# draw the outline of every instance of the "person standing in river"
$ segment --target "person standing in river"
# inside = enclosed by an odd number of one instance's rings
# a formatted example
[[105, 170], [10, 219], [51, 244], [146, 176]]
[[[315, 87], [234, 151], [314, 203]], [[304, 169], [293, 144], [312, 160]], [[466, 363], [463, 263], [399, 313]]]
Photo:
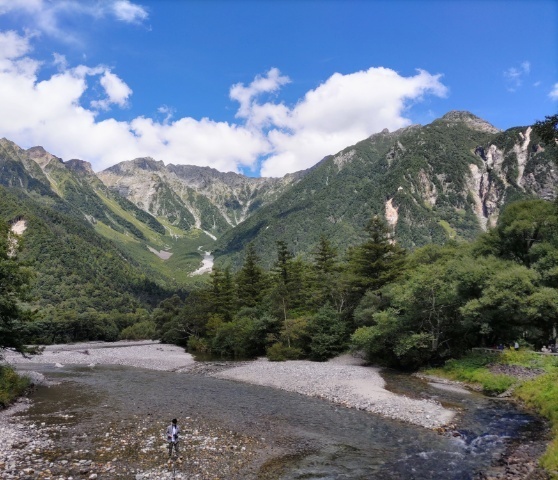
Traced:
[[177, 423], [176, 417], [167, 428], [166, 431], [167, 442], [168, 442], [169, 457], [171, 457], [173, 448], [174, 446], [175, 453], [179, 456], [179, 440], [180, 428]]

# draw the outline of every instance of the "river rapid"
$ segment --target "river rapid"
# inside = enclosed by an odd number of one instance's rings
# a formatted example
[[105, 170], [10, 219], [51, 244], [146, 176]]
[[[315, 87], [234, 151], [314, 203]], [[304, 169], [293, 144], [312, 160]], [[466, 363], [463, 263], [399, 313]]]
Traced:
[[71, 462], [72, 454], [98, 466], [99, 478], [162, 478], [166, 460], [162, 434], [170, 418], [177, 417], [183, 428], [183, 460], [174, 478], [271, 479], [388, 479], [463, 480], [480, 478], [511, 443], [540, 437], [545, 428], [541, 421], [506, 401], [490, 399], [474, 392], [455, 391], [436, 388], [420, 379], [387, 371], [383, 373], [390, 390], [417, 398], [430, 398], [458, 411], [455, 426], [444, 431], [435, 431], [361, 411], [341, 407], [328, 402], [294, 393], [196, 374], [165, 372], [120, 366], [67, 366], [59, 368], [46, 364], [32, 364], [23, 368], [38, 371], [60, 384], [49, 387], [38, 387], [32, 396], [33, 403], [30, 409], [20, 414], [22, 420], [52, 430], [59, 449], [50, 453], [51, 464], [61, 461]]

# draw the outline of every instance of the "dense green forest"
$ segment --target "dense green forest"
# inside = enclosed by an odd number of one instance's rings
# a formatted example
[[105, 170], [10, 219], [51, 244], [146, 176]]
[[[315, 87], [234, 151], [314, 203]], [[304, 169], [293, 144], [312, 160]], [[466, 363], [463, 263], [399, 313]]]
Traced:
[[[64, 248], [77, 248], [65, 237], [72, 232], [57, 230], [58, 238], [48, 231], [52, 227], [44, 216], [42, 228], [34, 228], [35, 235], [49, 235], [48, 247], [22, 261], [15, 254], [9, 255], [8, 227], [2, 227], [2, 338], [13, 348], [21, 348], [22, 341], [44, 343], [93, 339], [154, 338], [225, 357], [249, 357], [265, 355], [274, 360], [301, 358], [324, 360], [349, 348], [365, 352], [370, 361], [411, 368], [457, 356], [474, 346], [518, 342], [538, 346], [554, 338], [558, 317], [558, 204], [538, 199], [511, 203], [501, 214], [497, 227], [472, 242], [449, 242], [444, 246], [430, 245], [408, 253], [392, 240], [390, 231], [381, 217], [372, 217], [366, 229], [367, 240], [340, 256], [325, 236], [320, 239], [310, 263], [292, 255], [286, 242], [278, 241], [274, 267], [263, 269], [252, 245], [248, 245], [242, 267], [236, 272], [215, 268], [208, 283], [188, 293], [166, 298], [151, 312], [140, 303], [141, 296], [128, 296], [102, 290], [97, 283], [113, 285], [136, 281], [139, 294], [148, 291], [145, 278], [137, 278], [126, 271], [123, 264], [94, 250], [95, 260], [83, 245], [81, 257], [66, 255]], [[89, 284], [74, 283], [87, 275], [64, 278], [54, 270], [45, 280], [32, 269], [30, 259], [41, 261], [50, 255], [75, 263], [69, 266], [77, 272], [95, 265]], [[71, 299], [52, 306], [47, 295], [39, 305], [29, 294], [38, 281], [51, 282], [52, 294]], [[27, 211], [28, 222], [40, 222]], [[107, 277], [99, 276], [106, 269]]]
[[53, 195], [48, 203], [43, 195], [40, 203], [21, 190], [0, 187], [0, 218], [13, 219], [24, 218], [27, 226], [20, 248], [19, 258], [33, 273], [28, 289], [28, 294], [20, 306], [34, 319], [25, 326], [25, 342], [54, 343], [88, 340], [118, 340], [121, 330], [150, 316], [149, 311], [174, 291], [182, 292], [175, 287], [166, 287], [161, 276], [152, 271], [147, 271], [114, 243], [97, 234], [80, 212], [67, 203]]
[[558, 320], [558, 203], [532, 199], [509, 204], [501, 214], [497, 227], [473, 241], [449, 241], [444, 246], [430, 245], [408, 252], [395, 243], [384, 220], [375, 215], [365, 229], [366, 240], [341, 257], [326, 237], [322, 237], [314, 249], [312, 261], [293, 256], [285, 242], [277, 242], [276, 257], [272, 268], [264, 270], [252, 244], [246, 250], [242, 267], [237, 272], [215, 268], [207, 285], [194, 290], [183, 302], [177, 295], [163, 301], [143, 328], [154, 329], [163, 341], [185, 345], [191, 350], [238, 358], [266, 355], [273, 360], [305, 358], [324, 360], [350, 348], [364, 352], [368, 359], [377, 363], [409, 368], [438, 363], [476, 346], [515, 342], [539, 346], [553, 337]]

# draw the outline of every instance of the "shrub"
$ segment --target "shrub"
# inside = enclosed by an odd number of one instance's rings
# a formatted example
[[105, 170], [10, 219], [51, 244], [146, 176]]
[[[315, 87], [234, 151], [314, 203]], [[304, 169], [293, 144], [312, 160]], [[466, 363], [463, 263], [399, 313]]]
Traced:
[[0, 406], [5, 407], [11, 403], [14, 399], [22, 394], [30, 385], [30, 381], [28, 378], [20, 376], [10, 367], [5, 365], [0, 365]]
[[194, 336], [190, 336], [187, 343], [187, 348], [188, 352], [193, 352], [191, 351], [202, 353], [206, 353], [210, 352], [210, 345], [206, 339]]
[[287, 346], [280, 342], [277, 342], [267, 348], [266, 353], [267, 358], [271, 361], [276, 361], [297, 360], [303, 358], [304, 354], [301, 348], [291, 347]]
[[131, 326], [124, 328], [120, 334], [120, 338], [124, 340], [144, 340], [153, 339], [157, 337], [156, 328], [156, 324], [152, 321], [146, 320], [137, 323]]

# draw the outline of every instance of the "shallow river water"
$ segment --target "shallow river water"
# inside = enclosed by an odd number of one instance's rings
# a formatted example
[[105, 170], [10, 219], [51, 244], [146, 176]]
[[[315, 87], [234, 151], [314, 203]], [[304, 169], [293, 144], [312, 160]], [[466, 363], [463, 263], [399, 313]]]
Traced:
[[433, 398], [460, 412], [453, 432], [443, 435], [433, 431], [375, 415], [334, 405], [325, 401], [283, 391], [198, 375], [155, 371], [119, 366], [67, 366], [62, 369], [37, 364], [25, 367], [45, 374], [48, 378], [63, 381], [58, 386], [38, 388], [33, 396], [34, 404], [24, 417], [48, 423], [62, 417], [73, 418], [73, 428], [94, 436], [100, 425], [112, 421], [132, 421], [139, 416], [157, 422], [175, 417], [201, 418], [232, 431], [257, 437], [266, 445], [268, 458], [264, 472], [255, 473], [253, 478], [280, 479], [427, 479], [462, 480], [474, 478], [476, 473], [484, 471], [504, 449], [509, 439], [528, 436], [542, 428], [539, 421], [505, 401], [489, 399], [476, 393], [460, 393], [438, 389], [419, 379], [387, 371], [383, 373], [391, 390], [419, 398]]

